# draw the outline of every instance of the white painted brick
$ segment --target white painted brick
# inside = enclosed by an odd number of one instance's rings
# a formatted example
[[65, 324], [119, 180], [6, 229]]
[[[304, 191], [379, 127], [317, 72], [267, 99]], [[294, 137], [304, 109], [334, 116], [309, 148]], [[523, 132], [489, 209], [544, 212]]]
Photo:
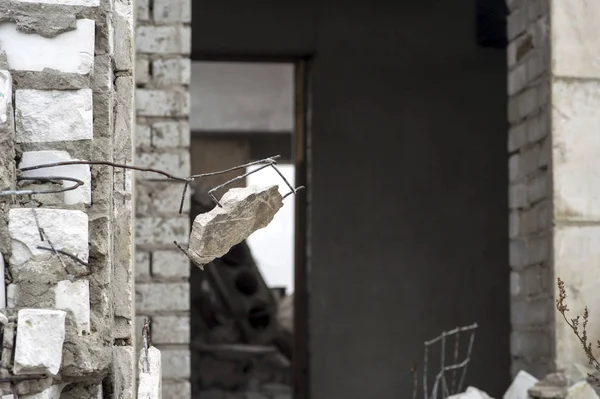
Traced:
[[190, 274], [190, 260], [182, 252], [177, 249], [170, 251], [154, 251], [152, 255], [152, 273], [154, 277], [173, 278], [187, 278]]
[[[69, 205], [80, 203], [91, 204], [91, 173], [89, 165], [66, 165], [23, 172], [23, 176], [28, 177], [57, 176], [66, 177], [71, 177], [82, 181], [85, 183], [76, 189], [64, 192], [64, 202]], [[65, 151], [36, 151], [32, 152], [24, 152], [18, 168], [24, 168], [44, 164], [69, 161], [75, 160]], [[71, 181], [63, 181], [63, 187], [69, 187], [75, 183]]]
[[150, 279], [150, 255], [148, 252], [136, 251], [135, 258], [135, 276], [136, 280], [141, 279]]
[[191, 361], [190, 352], [188, 349], [165, 349], [161, 349], [163, 369], [163, 378], [190, 378]]
[[48, 142], [92, 139], [93, 133], [92, 90], [86, 89], [71, 91], [52, 90], [48, 91], [36, 90], [22, 90], [15, 91], [16, 115], [16, 134], [17, 142]]
[[521, 123], [516, 125], [511, 126], [508, 133], [508, 148], [509, 152], [513, 152], [519, 149], [527, 144], [527, 123]]
[[521, 183], [519, 184], [514, 184], [509, 186], [509, 208], [512, 209], [524, 208], [528, 206], [527, 196], [528, 192], [528, 188], [526, 184]]
[[160, 122], [152, 124], [152, 146], [157, 147], [166, 148], [179, 146], [184, 147], [189, 145], [190, 130], [189, 123], [184, 121], [170, 121], [166, 122]]
[[135, 219], [136, 227], [136, 245], [147, 245], [158, 244], [174, 246], [173, 241], [176, 241], [182, 245], [189, 240], [189, 218], [184, 215], [182, 216], [160, 218], [162, 217], [138, 217]]
[[[190, 175], [190, 153], [186, 150], [179, 150], [181, 151], [166, 153], [149, 153], [145, 152], [141, 153], [137, 153], [136, 158], [135, 165], [141, 167], [145, 167], [158, 169], [179, 177], [186, 177]], [[137, 178], [142, 179], [165, 179], [164, 177], [158, 174], [150, 172], [138, 172]]]
[[517, 100], [518, 113], [519, 117], [523, 118], [533, 113], [538, 107], [540, 105], [538, 101], [538, 90], [535, 88], [531, 88], [518, 95]]
[[12, 79], [11, 75], [8, 71], [4, 70], [0, 70], [0, 124], [4, 124], [7, 123], [12, 106]]
[[514, 69], [508, 73], [508, 94], [513, 95], [522, 90], [526, 86], [528, 81], [527, 76], [527, 65], [523, 64], [518, 66]]
[[189, 282], [183, 283], [139, 283], [135, 285], [136, 295], [136, 312], [169, 311], [186, 311], [190, 309], [189, 298]]
[[[89, 74], [93, 67], [95, 32], [95, 21], [87, 19], [77, 19], [76, 30], [65, 32], [53, 38], [46, 38], [39, 35], [18, 31], [14, 23], [4, 23], [0, 24], [1, 47], [6, 53], [9, 66], [11, 70], [42, 71], [45, 67], [68, 73]], [[48, 0], [41, 3], [57, 3], [53, 0]]]
[[162, 398], [162, 376], [161, 353], [156, 347], [151, 347], [149, 348], [140, 350], [138, 366], [139, 374], [138, 394], [137, 399], [158, 399]]
[[507, 18], [507, 27], [508, 39], [511, 40], [526, 30], [528, 21], [527, 11], [525, 7], [514, 10]]
[[114, 39], [114, 58], [115, 68], [117, 71], [132, 70], [134, 59], [134, 16], [131, 2], [114, 1], [113, 19]]
[[189, 114], [189, 93], [184, 91], [170, 91], [154, 90], [138, 89], [136, 92], [136, 110], [138, 115], [143, 116], [185, 116]]
[[152, 131], [150, 126], [139, 123], [135, 125], [136, 127], [135, 148], [149, 148], [151, 145], [151, 141]]
[[80, 280], [72, 282], [68, 280], [59, 281], [55, 289], [55, 308], [61, 310], [73, 312], [74, 320], [77, 325], [79, 335], [90, 334], [90, 311], [89, 284], [89, 280]]
[[169, 85], [180, 84], [187, 85], [190, 83], [191, 69], [191, 60], [188, 58], [176, 58], [174, 59], [162, 59], [153, 61], [153, 78], [155, 83], [161, 85]]
[[137, 84], [144, 84], [148, 83], [150, 79], [149, 74], [149, 60], [137, 58], [136, 60], [135, 73], [135, 80]]
[[22, 309], [18, 313], [16, 346], [15, 351], [13, 372], [18, 375], [29, 374], [49, 374], [54, 375], [58, 374], [62, 359], [62, 348], [65, 337], [65, 328], [66, 312], [59, 310], [37, 309]]
[[[78, 210], [68, 210], [37, 208], [36, 212], [40, 227], [44, 229], [46, 234], [52, 242], [55, 248], [67, 251], [77, 256], [84, 261], [88, 260], [89, 253], [88, 240], [88, 217], [86, 213]], [[49, 251], [38, 249], [37, 245], [42, 245], [31, 208], [19, 208], [9, 210], [9, 232], [12, 242], [12, 254], [10, 260], [11, 265], [21, 265], [32, 257], [36, 259], [47, 259], [54, 255]]]
[[514, 182], [518, 179], [520, 175], [519, 171], [520, 161], [520, 155], [518, 153], [511, 155], [509, 158], [509, 180], [510, 182]]
[[[137, 194], [136, 197], [136, 211], [138, 215], [143, 215], [161, 213], [172, 213], [179, 212], [179, 209], [183, 192], [183, 184], [171, 181], [146, 181], [140, 182], [136, 185]], [[190, 208], [190, 195], [186, 195], [184, 201], [182, 212], [188, 212]]]
[[27, 3], [53, 4], [69, 5], [74, 6], [83, 6], [94, 7], [99, 6], [99, 0], [18, 0], [18, 2]]
[[154, 20], [158, 22], [191, 22], [191, 0], [180, 0], [176, 1], [166, 0], [154, 0], [153, 5], [153, 12]]
[[143, 53], [176, 54], [189, 54], [191, 47], [191, 31], [189, 27], [177, 26], [138, 26], [136, 33], [136, 51]]
[[155, 344], [186, 344], [190, 342], [190, 320], [189, 316], [155, 316], [152, 320], [152, 342]]
[[[176, 399], [187, 399], [192, 397], [191, 385], [189, 381], [165, 381], [163, 385], [163, 398]], [[201, 394], [203, 398], [209, 399], [211, 397], [206, 394]], [[214, 397], [212, 398], [217, 398], [218, 396]]]

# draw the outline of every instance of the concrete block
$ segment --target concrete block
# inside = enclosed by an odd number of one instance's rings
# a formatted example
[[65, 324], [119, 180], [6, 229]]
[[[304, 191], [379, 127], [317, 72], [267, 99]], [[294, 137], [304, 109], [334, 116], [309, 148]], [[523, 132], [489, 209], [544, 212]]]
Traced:
[[92, 89], [86, 89], [71, 91], [52, 90], [48, 91], [20, 89], [15, 91], [16, 117], [16, 134], [17, 142], [49, 142], [93, 139]]
[[116, 71], [130, 71], [133, 69], [134, 55], [134, 13], [131, 2], [114, 1], [113, 19], [114, 39], [114, 62]]
[[[162, 398], [162, 374], [161, 353], [156, 347], [150, 347], [147, 349], [141, 349], [140, 352], [138, 367], [139, 372], [138, 399], [158, 399]], [[167, 398], [171, 398], [171, 396], [166, 396]]]
[[[162, 85], [190, 85], [191, 67], [191, 60], [188, 58], [173, 58], [171, 59], [161, 59], [153, 61], [153, 78], [155, 84]], [[175, 5], [179, 3], [171, 3]]]
[[186, 311], [190, 309], [189, 296], [189, 283], [140, 283], [135, 285], [136, 295], [136, 311], [141, 313], [159, 311]]
[[188, 122], [184, 121], [168, 121], [166, 122], [157, 122], [152, 125], [152, 145], [158, 148], [189, 147], [190, 133], [190, 127]]
[[[84, 75], [91, 73], [93, 64], [95, 35], [95, 21], [88, 19], [77, 19], [75, 30], [64, 32], [53, 38], [48, 38], [35, 34], [27, 33], [17, 30], [15, 23], [0, 23], [0, 37], [2, 37], [2, 50], [6, 52], [8, 63], [11, 70], [38, 71], [48, 68], [67, 73], [76, 73]], [[71, 4], [75, 2], [96, 2], [99, 0], [79, 0], [71, 1], [63, 0], [62, 4]], [[32, 1], [30, 2], [56, 4], [60, 2], [53, 0]]]
[[189, 54], [191, 45], [191, 31], [189, 27], [179, 26], [138, 26], [136, 30], [136, 51], [140, 53], [175, 54]]
[[190, 341], [190, 316], [155, 316], [152, 320], [152, 340], [154, 344], [188, 344]]
[[[64, 192], [64, 198], [65, 204], [70, 205], [81, 203], [86, 204], [91, 204], [91, 171], [89, 165], [68, 165], [28, 171], [21, 173], [26, 177], [32, 177], [55, 176], [70, 177], [84, 181], [83, 185], [74, 190]], [[24, 168], [44, 164], [77, 160], [72, 158], [67, 151], [33, 151], [23, 153], [19, 168]], [[71, 181], [63, 181], [63, 187], [69, 187], [75, 184]]]
[[[136, 183], [136, 213], [140, 216], [145, 216], [151, 214], [166, 214], [179, 212], [180, 205], [183, 192], [183, 184], [171, 181], [144, 181]], [[190, 196], [186, 195], [184, 201], [183, 212], [188, 212], [190, 208]]]
[[[52, 242], [56, 249], [61, 249], [76, 255], [84, 261], [88, 260], [89, 253], [88, 242], [88, 217], [86, 213], [76, 210], [47, 209], [38, 208], [36, 212], [40, 227], [44, 229], [46, 234]], [[31, 258], [40, 259], [47, 259], [54, 255], [50, 251], [38, 249], [37, 245], [42, 245], [32, 210], [28, 208], [11, 209], [8, 216], [9, 222], [9, 233], [12, 240], [12, 255], [9, 263], [14, 266], [22, 264]]]
[[57, 5], [83, 6], [94, 7], [99, 6], [100, 0], [18, 0], [19, 2], [26, 3], [52, 4]]
[[552, 38], [552, 73], [557, 76], [572, 78], [600, 78], [600, 65], [598, 61], [600, 57], [600, 25], [597, 18], [600, 13], [600, 3], [595, 1], [577, 0], [566, 3], [555, 0], [551, 0]]
[[136, 126], [135, 147], [143, 149], [149, 149], [151, 145], [151, 141], [152, 133], [150, 126], [139, 123], [137, 123]]
[[4, 70], [0, 70], [0, 124], [6, 124], [9, 119], [9, 115], [12, 111], [12, 79], [11, 75], [8, 71]]
[[556, 220], [583, 221], [600, 221], [600, 174], [596, 172], [600, 169], [600, 159], [597, 155], [600, 150], [600, 136], [596, 133], [600, 122], [600, 114], [597, 110], [600, 105], [600, 82], [595, 81], [555, 80], [552, 89], [553, 95], [552, 120], [552, 146], [555, 211]]
[[130, 399], [134, 397], [135, 365], [135, 352], [133, 347], [129, 346], [115, 346], [113, 349], [113, 397], [116, 399]]
[[174, 2], [169, 0], [154, 0], [153, 7], [153, 11], [154, 21], [159, 22], [180, 22], [187, 23], [191, 22], [191, 0], [183, 0]]
[[[191, 163], [189, 150], [185, 149], [181, 149], [168, 152], [159, 153], [157, 152], [137, 152], [135, 164], [137, 166], [158, 169], [179, 177], [186, 177], [191, 174], [190, 167]], [[149, 172], [137, 172], [137, 179], [160, 179], [164, 180], [165, 177], [155, 173]], [[184, 189], [182, 185], [180, 189]]]
[[181, 244], [187, 242], [189, 235], [189, 220], [187, 216], [182, 215], [175, 217], [138, 217], [135, 219], [136, 229], [136, 234], [135, 238], [137, 246], [152, 246], [161, 245], [173, 247], [173, 242], [176, 241]]
[[254, 232], [267, 226], [283, 205], [283, 201], [277, 185], [264, 188], [256, 186], [229, 189], [220, 200], [222, 207], [216, 207], [211, 211], [197, 216], [193, 223], [188, 252], [191, 258], [199, 265], [204, 265], [209, 263], [213, 260], [224, 255], [234, 246], [246, 239]]
[[141, 59], [136, 57], [135, 72], [135, 78], [136, 84], [145, 84], [150, 81], [149, 68], [150, 62], [146, 59]]
[[524, 33], [527, 28], [528, 22], [527, 10], [524, 6], [520, 8], [516, 9], [511, 13], [509, 15], [507, 19], [507, 27], [508, 39], [511, 40], [523, 33]]
[[[167, 381], [163, 385], [163, 397], [171, 399], [187, 399], [191, 397], [191, 384], [186, 381], [175, 382]], [[208, 397], [203, 395], [202, 398]]]
[[60, 399], [62, 391], [67, 384], [61, 384], [57, 385], [53, 385], [39, 393], [30, 395], [20, 395], [19, 398], [26, 399]]
[[65, 280], [59, 282], [55, 288], [55, 308], [66, 311], [71, 311], [78, 328], [77, 335], [90, 334], [90, 305], [89, 280], [83, 280], [73, 281]]
[[513, 95], [522, 90], [528, 84], [527, 67], [526, 63], [518, 66], [514, 70], [509, 71], [508, 76], [508, 95]]
[[135, 4], [136, 6], [136, 20], [139, 21], [148, 21], [150, 18], [149, 4], [149, 0], [136, 0]]
[[58, 374], [62, 359], [62, 348], [65, 337], [65, 326], [66, 312], [59, 310], [35, 309], [23, 309], [18, 312], [16, 346], [15, 350], [13, 371], [16, 375], [31, 374], [47, 374], [54, 375]]
[[139, 116], [187, 116], [189, 113], [189, 93], [186, 91], [168, 91], [158, 90], [138, 89], [136, 92], [136, 111]]
[[136, 280], [141, 279], [141, 280], [150, 278], [150, 253], [146, 252], [136, 251], [135, 258], [135, 276]]
[[191, 362], [191, 357], [189, 349], [182, 349], [162, 348], [161, 350], [163, 370], [162, 374], [164, 379], [177, 378], [190, 378]]
[[535, 385], [539, 381], [536, 378], [524, 371], [519, 371], [508, 389], [503, 396], [503, 399], [528, 399], [528, 390]]
[[175, 248], [173, 250], [159, 251], [154, 251], [152, 255], [152, 274], [154, 277], [165, 278], [188, 278], [190, 275], [190, 260], [182, 252]]

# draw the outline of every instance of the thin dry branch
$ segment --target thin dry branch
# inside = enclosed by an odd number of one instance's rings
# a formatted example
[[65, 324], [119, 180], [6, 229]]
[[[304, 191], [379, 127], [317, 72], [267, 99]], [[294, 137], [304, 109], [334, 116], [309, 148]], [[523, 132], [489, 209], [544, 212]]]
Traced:
[[[595, 356], [592, 349], [592, 344], [589, 340], [587, 333], [587, 328], [589, 320], [589, 312], [587, 306], [584, 309], [583, 317], [579, 315], [569, 320], [566, 314], [569, 310], [565, 301], [567, 298], [564, 281], [557, 277], [557, 283], [559, 291], [559, 297], [556, 301], [556, 307], [559, 312], [567, 324], [573, 331], [580, 342], [582, 346], [589, 363], [596, 372], [600, 373], [600, 363]], [[589, 373], [587, 375], [597, 383], [600, 387], [600, 378]], [[600, 340], [596, 341], [597, 348], [600, 348]], [[583, 322], [580, 325], [580, 322], [583, 318]]]

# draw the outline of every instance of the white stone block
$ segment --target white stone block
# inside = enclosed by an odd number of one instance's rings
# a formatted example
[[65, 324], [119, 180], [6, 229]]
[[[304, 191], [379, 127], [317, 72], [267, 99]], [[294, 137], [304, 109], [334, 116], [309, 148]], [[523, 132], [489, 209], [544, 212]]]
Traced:
[[[42, 71], [45, 67], [68, 73], [89, 74], [93, 67], [95, 32], [95, 21], [88, 19], [78, 19], [76, 25], [76, 29], [61, 34], [53, 38], [46, 38], [36, 34], [18, 31], [15, 23], [0, 23], [0, 48], [6, 52], [7, 60], [11, 70]], [[98, 2], [98, 0], [35, 0], [36, 3], [58, 3], [67, 4], [83, 2]]]
[[472, 387], [468, 387], [466, 391], [462, 393], [450, 396], [446, 399], [492, 399], [491, 397], [484, 392], [476, 388]]
[[559, 220], [584, 221], [600, 221], [600, 158], [598, 154], [600, 150], [600, 136], [597, 131], [600, 124], [600, 81], [581, 81], [555, 79], [552, 86], [553, 105], [552, 110], [552, 157], [554, 200], [554, 210], [555, 218]]
[[563, 77], [600, 78], [600, 25], [597, 20], [600, 15], [600, 2], [591, 0], [573, 0], [569, 1], [559, 0], [552, 0], [550, 5], [552, 26], [551, 32], [552, 38], [552, 71], [554, 75]]
[[19, 398], [24, 399], [60, 399], [60, 395], [62, 391], [67, 384], [62, 384], [58, 385], [54, 385], [50, 387], [39, 393], [30, 395], [20, 395]]
[[158, 399], [162, 398], [162, 376], [161, 353], [156, 347], [150, 347], [146, 352], [145, 348], [140, 350], [139, 363], [139, 374], [138, 399]]
[[90, 334], [90, 311], [89, 284], [89, 280], [80, 280], [72, 282], [68, 280], [59, 281], [55, 289], [55, 308], [66, 311], [72, 311], [76, 323], [78, 327], [78, 335]]
[[92, 140], [93, 134], [92, 89], [73, 90], [52, 90], [48, 91], [23, 89], [15, 91], [16, 117], [16, 141], [21, 143], [26, 142], [52, 142], [59, 141]]
[[8, 113], [11, 108], [10, 105], [12, 102], [12, 80], [11, 76], [9, 72], [5, 70], [0, 70], [0, 124], [7, 123], [8, 119]]
[[65, 337], [65, 328], [66, 312], [60, 310], [38, 309], [23, 309], [18, 312], [16, 345], [15, 350], [13, 371], [16, 375], [31, 374], [46, 374], [57, 375], [62, 361], [62, 349]]
[[[23, 172], [23, 176], [28, 177], [55, 176], [75, 178], [84, 182], [83, 185], [74, 190], [64, 192], [64, 203], [70, 205], [80, 203], [91, 204], [91, 171], [89, 165], [67, 165], [65, 166], [53, 167]], [[32, 152], [24, 152], [18, 168], [24, 168], [44, 164], [77, 160], [71, 157], [66, 151], [36, 151]], [[69, 187], [75, 183], [71, 181], [63, 181], [63, 187]]]
[[503, 399], [528, 399], [528, 390], [535, 385], [539, 380], [525, 371], [521, 370], [515, 377], [513, 381], [508, 389], [503, 396]]
[[[64, 250], [77, 256], [84, 261], [88, 260], [89, 253], [88, 234], [88, 217], [86, 213], [78, 210], [66, 210], [37, 208], [36, 213], [40, 226], [44, 230], [56, 249]], [[23, 264], [31, 258], [40, 259], [47, 259], [54, 255], [49, 251], [36, 248], [40, 246], [47, 246], [47, 242], [41, 242], [34, 218], [33, 212], [29, 207], [9, 210], [9, 232], [12, 242], [12, 255], [9, 261], [13, 266]]]

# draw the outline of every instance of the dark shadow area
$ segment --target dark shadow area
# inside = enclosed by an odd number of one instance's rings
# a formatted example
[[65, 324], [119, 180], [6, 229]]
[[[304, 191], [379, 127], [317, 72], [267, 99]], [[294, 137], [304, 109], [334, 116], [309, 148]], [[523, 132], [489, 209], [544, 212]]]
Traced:
[[506, 130], [506, 65], [504, 49], [479, 46], [476, 2], [443, 2], [428, 0], [417, 2], [358, 2], [344, 3], [259, 0], [255, 2], [235, 0], [194, 4], [193, 51], [195, 58], [303, 56], [310, 55], [310, 178], [308, 189], [310, 196], [308, 272], [308, 341], [303, 343], [309, 355], [308, 386], [298, 387], [298, 398], [327, 399], [406, 398], [412, 393], [411, 365], [422, 360], [422, 341], [436, 336], [443, 330], [476, 322], [479, 326], [466, 382], [499, 398], [510, 382], [510, 352]]

